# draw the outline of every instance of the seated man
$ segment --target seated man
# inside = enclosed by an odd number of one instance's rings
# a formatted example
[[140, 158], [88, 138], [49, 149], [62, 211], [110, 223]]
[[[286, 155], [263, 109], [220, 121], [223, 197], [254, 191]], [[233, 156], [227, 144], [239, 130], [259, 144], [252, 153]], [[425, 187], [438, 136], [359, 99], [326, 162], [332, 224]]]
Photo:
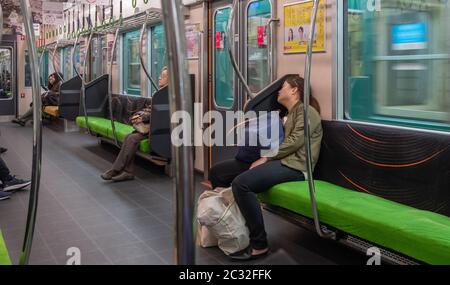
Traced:
[[[147, 137], [150, 130], [150, 123], [151, 109], [146, 108], [133, 114], [131, 121], [135, 129], [132, 133], [126, 136], [118, 156], [115, 161], [111, 169], [101, 175], [102, 179], [107, 180], [111, 180], [116, 182], [134, 179], [133, 170], [133, 166], [134, 158], [139, 146], [139, 142]], [[159, 79], [159, 84], [160, 88], [165, 87], [168, 83], [168, 71], [166, 67], [164, 67], [161, 72]]]

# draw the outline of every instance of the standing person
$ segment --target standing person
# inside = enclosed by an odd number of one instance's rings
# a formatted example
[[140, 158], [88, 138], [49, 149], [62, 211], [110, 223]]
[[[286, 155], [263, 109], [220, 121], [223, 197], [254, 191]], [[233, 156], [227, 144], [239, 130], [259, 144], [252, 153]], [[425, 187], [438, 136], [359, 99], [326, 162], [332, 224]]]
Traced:
[[[48, 79], [48, 91], [47, 91], [41, 95], [42, 107], [47, 106], [57, 106], [59, 102], [59, 89], [62, 82], [61, 79], [64, 77], [59, 73], [55, 72], [50, 75]], [[22, 126], [25, 126], [27, 122], [33, 118], [33, 108], [31, 107], [27, 112], [20, 117], [11, 121], [14, 123], [16, 123]]]
[[[285, 137], [276, 154], [265, 156], [252, 163], [249, 170], [236, 177], [232, 183], [233, 195], [250, 231], [250, 246], [242, 251], [229, 256], [234, 259], [243, 260], [258, 258], [268, 253], [269, 249], [262, 213], [256, 194], [269, 190], [273, 186], [285, 182], [305, 180], [306, 164], [306, 156], [304, 146], [303, 90], [305, 81], [298, 75], [288, 77], [279, 91], [277, 101], [288, 109], [287, 120], [285, 124]], [[311, 130], [311, 142], [313, 166], [317, 163], [319, 155], [322, 137], [322, 130], [320, 114], [320, 108], [317, 101], [311, 96], [311, 107], [309, 105]]]
[[[126, 136], [118, 156], [112, 166], [112, 168], [101, 175], [102, 179], [107, 180], [111, 180], [116, 182], [134, 179], [133, 168], [134, 170], [134, 160], [140, 141], [148, 137], [148, 133], [150, 129], [151, 108], [145, 108], [133, 114], [131, 121], [136, 130]], [[159, 85], [161, 89], [168, 84], [168, 71], [167, 67], [164, 67], [161, 72], [159, 79]]]

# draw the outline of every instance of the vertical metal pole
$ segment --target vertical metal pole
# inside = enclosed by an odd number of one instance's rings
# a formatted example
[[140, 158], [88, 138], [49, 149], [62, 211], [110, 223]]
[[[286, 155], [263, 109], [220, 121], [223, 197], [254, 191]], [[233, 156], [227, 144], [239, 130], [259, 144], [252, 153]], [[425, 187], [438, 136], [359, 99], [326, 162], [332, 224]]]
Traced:
[[[168, 51], [169, 73], [169, 97], [171, 114], [181, 110], [190, 115], [190, 130], [193, 130], [192, 96], [188, 71], [188, 64], [186, 58], [186, 48], [184, 18], [181, 12], [181, 0], [175, 0], [173, 1], [161, 1], [162, 7], [166, 40]], [[190, 136], [189, 145], [185, 145], [178, 147], [173, 147], [173, 160], [175, 163], [176, 222], [175, 223], [176, 230], [175, 251], [177, 264], [182, 265], [191, 265], [195, 263], [194, 222], [194, 184], [193, 161], [193, 138], [192, 134], [185, 134]]]
[[117, 136], [115, 127], [114, 118], [112, 107], [112, 83], [113, 67], [114, 55], [116, 51], [117, 39], [118, 39], [119, 31], [120, 27], [117, 27], [115, 33], [114, 41], [113, 44], [111, 52], [110, 67], [109, 79], [108, 84], [108, 93], [109, 111], [111, 124], [114, 138], [115, 146], [120, 147]]
[[233, 50], [235, 43], [234, 39], [235, 39], [233, 30], [235, 14], [238, 8], [237, 6], [239, 1], [238, 0], [234, 0], [230, 15], [229, 17], [228, 24], [227, 36], [228, 40], [228, 51], [232, 65], [232, 66], [236, 73], [245, 90], [252, 100], [256, 95], [251, 90], [245, 78], [241, 72], [238, 65], [234, 55]]
[[24, 17], [24, 23], [30, 59], [32, 81], [33, 111], [33, 150], [32, 173], [32, 179], [29, 203], [27, 219], [26, 230], [19, 264], [24, 265], [28, 264], [30, 254], [31, 250], [34, 232], [38, 205], [38, 198], [40, 182], [41, 170], [42, 146], [42, 121], [41, 102], [39, 80], [39, 70], [37, 60], [37, 55], [32, 18], [30, 8], [30, 4], [25, 0], [20, 0], [21, 9]]
[[270, 81], [275, 81], [277, 77], [276, 71], [277, 63], [277, 38], [276, 40], [277, 35], [276, 30], [274, 27], [274, 23], [279, 23], [280, 19], [276, 18], [275, 18], [277, 14], [277, 4], [275, 0], [270, 0], [272, 12], [271, 10], [271, 18], [268, 22], [269, 35], [268, 36], [269, 61], [269, 67], [270, 67], [269, 71]]
[[143, 42], [145, 31], [146, 33], [146, 28], [148, 17], [148, 11], [147, 9], [145, 20], [142, 26], [140, 36], [140, 40], [139, 57], [141, 65], [147, 77], [150, 81], [155, 90], [158, 91], [159, 89], [158, 85], [156, 84], [148, 70], [144, 61], [143, 54], [142, 42]]
[[311, 17], [310, 31], [306, 59], [305, 67], [304, 102], [304, 125], [305, 147], [307, 162], [307, 177], [310, 195], [310, 200], [313, 217], [316, 231], [320, 237], [327, 238], [334, 238], [334, 234], [331, 232], [324, 232], [321, 227], [320, 224], [315, 197], [315, 188], [313, 176], [312, 157], [311, 151], [310, 130], [309, 114], [310, 92], [310, 80], [312, 60], [312, 53], [313, 45], [316, 23], [317, 12], [319, 7], [320, 0], [314, 0], [314, 4]]

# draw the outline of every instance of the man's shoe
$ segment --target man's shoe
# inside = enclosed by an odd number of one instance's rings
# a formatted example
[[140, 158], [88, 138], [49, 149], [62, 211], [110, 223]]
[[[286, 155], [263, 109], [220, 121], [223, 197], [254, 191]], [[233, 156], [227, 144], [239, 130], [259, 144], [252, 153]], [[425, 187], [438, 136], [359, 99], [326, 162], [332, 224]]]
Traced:
[[11, 195], [12, 194], [7, 192], [1, 191], [0, 192], [0, 201], [3, 200], [9, 199]]
[[16, 118], [12, 120], [12, 122], [18, 124], [22, 126], [25, 126], [26, 122], [21, 120], [21, 119]]
[[3, 153], [4, 153], [8, 150], [6, 148], [0, 147], [0, 154]]
[[124, 171], [119, 174], [113, 177], [112, 178], [113, 181], [116, 182], [129, 180], [133, 180], [134, 179], [134, 175], [125, 171]]
[[119, 172], [115, 170], [112, 169], [105, 172], [106, 173], [101, 174], [101, 178], [105, 180], [112, 180], [113, 177], [119, 174]]
[[30, 185], [32, 181], [19, 179], [14, 176], [13, 176], [11, 180], [7, 181], [3, 181], [3, 191], [8, 192], [22, 189]]

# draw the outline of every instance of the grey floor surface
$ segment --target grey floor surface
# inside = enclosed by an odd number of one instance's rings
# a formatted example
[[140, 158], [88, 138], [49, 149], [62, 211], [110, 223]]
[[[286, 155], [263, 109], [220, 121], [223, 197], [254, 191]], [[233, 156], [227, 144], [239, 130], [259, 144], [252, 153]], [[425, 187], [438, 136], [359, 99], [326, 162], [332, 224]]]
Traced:
[[[96, 138], [82, 133], [61, 133], [44, 126], [43, 133], [43, 156], [42, 175], [36, 228], [30, 264], [65, 264], [70, 257], [66, 254], [70, 247], [80, 248], [82, 264], [148, 264], [152, 265], [173, 264], [173, 190], [172, 181], [164, 173], [163, 169], [140, 159], [136, 161], [136, 180], [119, 183], [110, 183], [104, 181], [98, 176], [110, 166], [119, 150], [111, 146], [100, 145]], [[315, 234], [304, 230], [270, 213], [264, 212], [265, 221], [272, 253], [264, 258], [247, 263], [252, 264], [364, 264], [367, 258], [363, 255], [329, 241], [319, 239]], [[32, 128], [16, 126], [9, 123], [1, 123], [0, 128], [0, 145], [9, 149], [2, 157], [7, 163], [12, 173], [20, 178], [29, 178], [31, 174], [32, 156]], [[15, 192], [11, 199], [0, 202], [0, 227], [13, 261], [17, 265], [24, 234], [29, 196], [29, 191]], [[238, 263], [231, 261], [217, 248], [196, 248], [197, 264], [225, 265]], [[196, 191], [200, 194], [203, 190], [200, 184], [202, 176], [196, 175]]]

